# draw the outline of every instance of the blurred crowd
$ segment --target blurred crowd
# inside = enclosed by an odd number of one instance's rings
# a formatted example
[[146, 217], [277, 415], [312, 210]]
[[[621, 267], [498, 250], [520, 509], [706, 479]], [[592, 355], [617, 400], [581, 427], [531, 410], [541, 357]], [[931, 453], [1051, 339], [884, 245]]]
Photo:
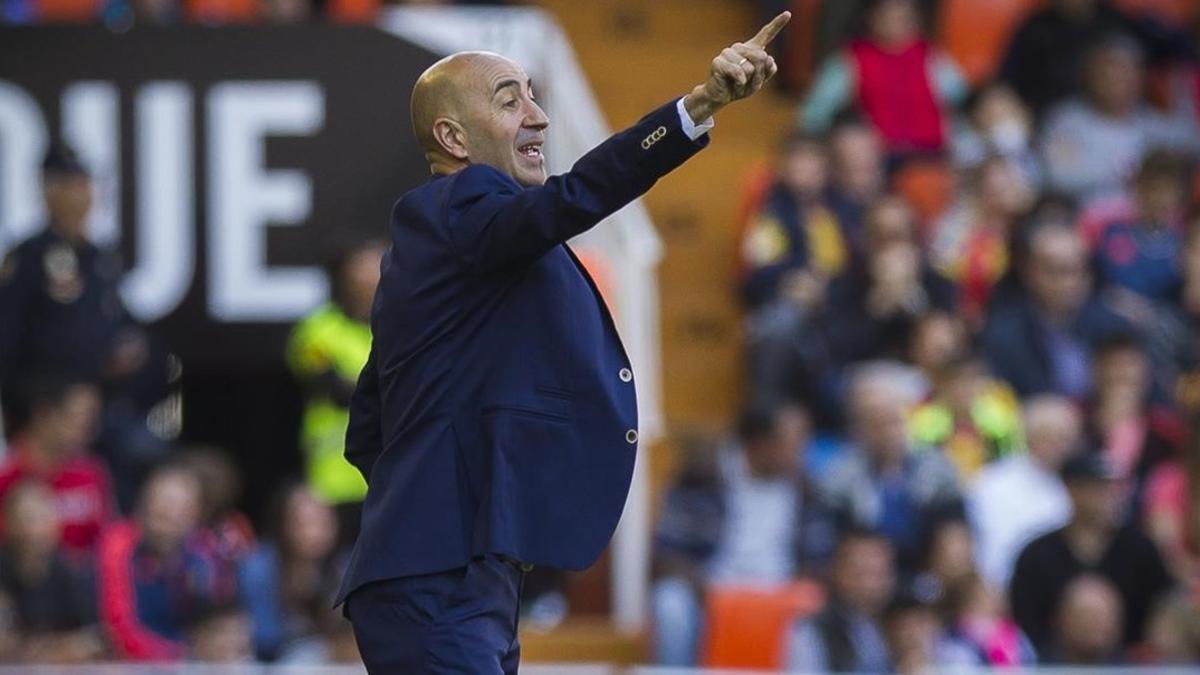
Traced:
[[810, 43], [831, 45], [802, 79], [794, 130], [784, 130], [775, 165], [746, 178], [739, 266], [747, 373], [743, 410], [729, 439], [688, 438], [682, 470], [662, 498], [655, 535], [654, 642], [658, 662], [677, 665], [710, 663], [725, 631], [728, 589], [748, 589], [745, 597], [808, 595], [797, 618], [761, 640], [779, 645], [783, 665], [804, 672], [915, 672], [932, 667], [1200, 663], [1200, 450], [1194, 380], [1200, 360], [1200, 145], [1198, 27], [1097, 0], [1047, 0], [1016, 23], [989, 76], [973, 82], [927, 29], [953, 1], [869, 0], [821, 4], [822, 15], [847, 14], [845, 33], [819, 34]]
[[84, 231], [93, 196], [92, 176], [70, 147], [56, 142], [44, 160], [41, 173], [48, 221], [42, 231], [15, 246], [0, 263], [0, 392], [8, 448], [0, 456], [0, 662], [80, 663], [100, 660], [307, 663], [356, 662], [357, 654], [349, 624], [332, 604], [357, 526], [366, 483], [342, 457], [347, 401], [370, 348], [368, 318], [384, 247], [379, 241], [358, 241], [338, 252], [329, 264], [332, 298], [293, 327], [285, 357], [308, 400], [299, 434], [305, 460], [303, 476], [276, 479], [275, 494], [256, 527], [242, 511], [242, 472], [224, 448], [179, 444], [179, 394], [173, 383], [179, 368], [148, 328], [137, 324], [123, 305], [118, 288], [121, 267], [114, 254], [90, 244]]
[[[704, 663], [719, 621], [713, 599], [734, 588], [802, 596], [803, 612], [758, 640], [777, 641], [783, 665], [805, 671], [915, 672], [933, 666], [1200, 663], [1200, 378], [1200, 66], [1196, 27], [1122, 9], [1104, 0], [1048, 0], [1015, 27], [991, 77], [973, 81], [925, 29], [952, 0], [840, 0], [822, 5], [821, 60], [799, 90], [795, 129], [784, 130], [774, 166], [747, 177], [739, 236], [739, 294], [744, 308], [746, 393], [729, 438], [687, 437], [682, 468], [661, 496], [654, 542], [653, 645], [659, 663]], [[343, 248], [330, 260], [331, 300], [294, 326], [285, 358], [307, 400], [299, 433], [304, 475], [281, 485], [266, 513], [254, 523], [243, 512], [239, 471], [223, 448], [178, 445], [178, 363], [124, 308], [118, 292], [121, 263], [85, 237], [93, 180], [72, 149], [58, 142], [42, 163], [47, 226], [0, 261], [0, 387], [7, 452], [0, 457], [0, 662], [192, 661], [339, 662], [357, 656], [348, 623], [331, 606], [366, 485], [341, 457], [349, 397], [369, 349], [368, 316], [384, 244], [365, 240]], [[78, 20], [110, 23], [290, 21], [369, 16], [378, 6], [333, 0], [72, 2], [0, 0], [0, 21], [20, 23]], [[532, 610], [552, 625], [565, 612], [557, 578]]]
[[508, 4], [507, 0], [0, 0], [0, 24], [30, 25], [35, 24], [103, 24], [118, 32], [140, 25], [155, 26], [184, 24], [211, 25], [297, 24], [313, 22], [352, 23], [368, 23], [375, 20], [380, 10], [390, 5], [420, 6]]

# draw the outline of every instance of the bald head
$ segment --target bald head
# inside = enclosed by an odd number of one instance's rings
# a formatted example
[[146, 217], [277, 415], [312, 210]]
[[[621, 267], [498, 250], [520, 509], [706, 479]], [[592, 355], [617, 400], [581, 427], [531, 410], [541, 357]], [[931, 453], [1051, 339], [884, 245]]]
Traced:
[[413, 88], [411, 99], [411, 115], [414, 134], [422, 148], [427, 154], [442, 151], [434, 136], [434, 125], [437, 119], [443, 117], [460, 121], [464, 112], [464, 99], [468, 89], [477, 84], [484, 65], [494, 61], [508, 61], [502, 57], [488, 52], [460, 52], [441, 59], [427, 69], [418, 79]]
[[1051, 395], [1041, 395], [1031, 399], [1024, 405], [1023, 416], [1027, 446], [1030, 456], [1049, 472], [1057, 473], [1065, 461], [1078, 450], [1083, 435], [1083, 422], [1077, 407], [1068, 398]]
[[444, 58], [431, 66], [418, 79], [413, 89], [411, 101], [411, 115], [415, 137], [423, 150], [434, 174], [451, 174], [471, 164], [488, 164], [509, 175], [523, 185], [540, 185], [546, 178], [541, 146], [548, 121], [544, 113], [534, 100], [530, 78], [519, 65], [507, 58], [490, 52], [460, 52]]

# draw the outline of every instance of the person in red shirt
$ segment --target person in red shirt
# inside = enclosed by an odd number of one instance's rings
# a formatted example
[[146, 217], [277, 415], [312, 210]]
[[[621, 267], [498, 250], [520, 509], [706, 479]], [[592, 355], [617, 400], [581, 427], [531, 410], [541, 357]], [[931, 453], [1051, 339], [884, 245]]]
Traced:
[[202, 530], [203, 488], [200, 477], [190, 466], [178, 462], [158, 467], [144, 482], [136, 511], [130, 518], [117, 521], [105, 529], [97, 546], [96, 569], [100, 622], [119, 660], [147, 662], [175, 661], [198, 654], [188, 654], [188, 627], [201, 623], [215, 610], [227, 608], [239, 600], [235, 565], [209, 546]]
[[941, 152], [947, 144], [952, 109], [967, 96], [967, 82], [952, 58], [927, 39], [922, 33], [920, 8], [916, 0], [870, 0], [864, 12], [866, 32], [862, 37], [851, 40], [822, 64], [800, 109], [800, 126], [809, 133], [820, 134], [826, 132], [839, 112], [850, 105], [857, 108], [877, 129], [893, 162], [908, 156]]
[[87, 447], [94, 435], [101, 402], [97, 387], [87, 382], [50, 376], [38, 378], [31, 388], [29, 422], [11, 443], [11, 454], [0, 463], [0, 500], [16, 484], [28, 480], [42, 481], [53, 491], [56, 509], [62, 526], [62, 545], [68, 554], [82, 556], [91, 552], [102, 528], [115, 516], [109, 473], [103, 463], [89, 453]]

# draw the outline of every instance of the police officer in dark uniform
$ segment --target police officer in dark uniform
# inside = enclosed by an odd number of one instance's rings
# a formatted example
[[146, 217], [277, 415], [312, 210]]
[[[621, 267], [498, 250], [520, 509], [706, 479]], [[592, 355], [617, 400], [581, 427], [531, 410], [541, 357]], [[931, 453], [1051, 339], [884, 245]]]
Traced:
[[24, 393], [33, 379], [48, 372], [99, 383], [106, 393], [105, 434], [114, 437], [126, 435], [114, 428], [111, 408], [146, 371], [150, 350], [147, 336], [126, 311], [118, 291], [122, 269], [117, 254], [99, 249], [86, 238], [85, 225], [92, 203], [92, 179], [74, 151], [64, 144], [53, 144], [42, 165], [43, 188], [48, 220], [45, 229], [14, 247], [0, 263], [0, 390], [12, 431], [20, 423], [24, 410]]

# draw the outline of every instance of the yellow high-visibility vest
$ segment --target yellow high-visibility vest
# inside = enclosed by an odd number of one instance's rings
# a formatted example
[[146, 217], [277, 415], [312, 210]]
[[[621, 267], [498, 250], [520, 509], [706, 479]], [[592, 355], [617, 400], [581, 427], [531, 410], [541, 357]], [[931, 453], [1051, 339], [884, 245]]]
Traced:
[[[288, 343], [286, 357], [290, 368], [302, 380], [331, 371], [348, 382], [355, 382], [368, 359], [371, 343], [371, 334], [369, 325], [350, 318], [334, 305], [328, 303], [301, 320], [293, 330]], [[344, 459], [345, 437], [349, 420], [349, 410], [326, 397], [312, 397], [307, 402], [301, 429], [301, 445], [305, 454], [307, 482], [316, 494], [331, 504], [361, 501], [365, 496], [367, 486], [359, 471]]]

